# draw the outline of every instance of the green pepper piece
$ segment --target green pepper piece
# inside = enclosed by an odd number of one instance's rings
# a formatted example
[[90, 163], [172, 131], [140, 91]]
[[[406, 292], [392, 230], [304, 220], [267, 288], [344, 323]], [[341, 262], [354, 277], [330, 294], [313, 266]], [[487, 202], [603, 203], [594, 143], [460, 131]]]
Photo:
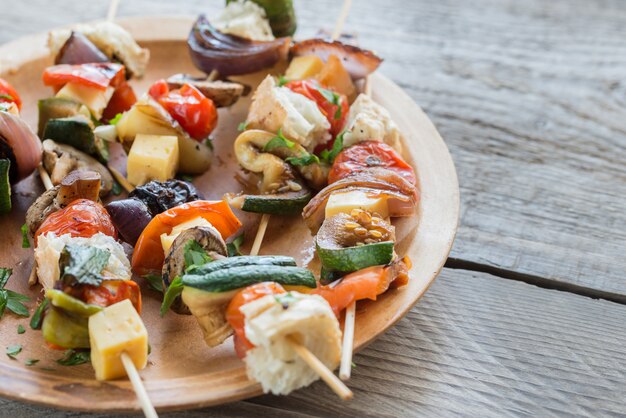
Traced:
[[46, 292], [46, 297], [53, 306], [79, 317], [86, 318], [102, 310], [103, 308], [99, 306], [85, 303], [59, 290], [53, 289], [48, 289]]
[[[265, 11], [271, 27], [274, 36], [279, 37], [290, 36], [294, 34], [297, 27], [297, 23], [292, 0], [251, 0], [255, 3], [262, 7]], [[227, 4], [235, 0], [227, 0], [226, 3]]]
[[75, 316], [69, 314], [58, 308], [51, 307], [46, 313], [43, 321], [42, 328], [43, 338], [48, 342], [64, 348], [89, 348], [88, 318]]

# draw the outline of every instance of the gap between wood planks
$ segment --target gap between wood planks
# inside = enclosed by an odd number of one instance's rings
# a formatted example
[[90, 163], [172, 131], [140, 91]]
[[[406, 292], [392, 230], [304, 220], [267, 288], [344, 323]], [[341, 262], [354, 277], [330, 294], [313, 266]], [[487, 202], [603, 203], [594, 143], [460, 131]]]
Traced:
[[546, 277], [528, 274], [481, 263], [451, 257], [447, 259], [444, 267], [447, 268], [472, 271], [483, 272], [499, 278], [524, 282], [541, 288], [562, 291], [594, 299], [600, 299], [626, 305], [626, 295], [622, 295], [590, 288], [560, 281]]

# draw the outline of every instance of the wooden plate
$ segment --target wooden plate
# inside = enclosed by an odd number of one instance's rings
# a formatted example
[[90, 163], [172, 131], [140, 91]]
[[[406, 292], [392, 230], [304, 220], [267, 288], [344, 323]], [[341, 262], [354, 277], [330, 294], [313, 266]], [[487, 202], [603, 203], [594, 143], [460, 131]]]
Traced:
[[[433, 125], [419, 107], [395, 84], [380, 74], [371, 76], [373, 98], [388, 109], [404, 134], [406, 156], [415, 168], [421, 183], [421, 201], [418, 217], [396, 221], [399, 254], [408, 254], [413, 262], [410, 284], [402, 289], [388, 292], [373, 303], [358, 303], [355, 348], [362, 348], [403, 317], [433, 282], [449, 254], [457, 226], [459, 211], [459, 190], [454, 166], [445, 144]], [[141, 372], [151, 399], [159, 410], [185, 409], [228, 402], [261, 394], [260, 386], [247, 379], [244, 366], [234, 353], [231, 339], [213, 350], [206, 347], [194, 318], [169, 313], [162, 319], [157, 315], [161, 296], [142, 283], [145, 309], [142, 315], [148, 329], [152, 350], [148, 367]], [[114, 412], [139, 409], [131, 384], [125, 380], [102, 382], [95, 381], [90, 364], [70, 367], [59, 365], [55, 362], [63, 353], [47, 349], [40, 332], [31, 330], [26, 319], [7, 313], [0, 322], [0, 339], [3, 347], [20, 343], [24, 348], [15, 361], [0, 353], [0, 396], [67, 409]], [[189, 60], [185, 40], [192, 23], [192, 18], [134, 18], [119, 20], [140, 43], [151, 50], [151, 60], [145, 79], [133, 83], [137, 92], [144, 92], [153, 81], [179, 72], [198, 73]], [[51, 91], [40, 82], [44, 67], [53, 64], [45, 45], [47, 34], [37, 34], [0, 46], [0, 77], [6, 78], [20, 93], [24, 103], [23, 116], [31, 126], [37, 127], [37, 100], [51, 95]], [[40, 287], [28, 289], [27, 281], [32, 265], [32, 249], [22, 249], [20, 227], [24, 222], [24, 212], [43, 189], [38, 178], [32, 176], [14, 187], [14, 210], [0, 221], [0, 229], [5, 236], [0, 243], [0, 266], [15, 268], [7, 288], [29, 295], [32, 299], [28, 306], [32, 312], [41, 296]], [[236, 125], [245, 119], [250, 98], [245, 98], [229, 109], [221, 110], [219, 126], [214, 135], [216, 155], [212, 169], [194, 181], [206, 198], [220, 199], [224, 192], [241, 190], [233, 175], [239, 170], [232, 154], [232, 143], [237, 134]], [[272, 218], [261, 253], [292, 255], [302, 264], [317, 269], [311, 236], [298, 216], [291, 218]], [[251, 244], [260, 216], [238, 212], [246, 228], [246, 246]], [[40, 359], [36, 365], [26, 367], [25, 359]], [[18, 323], [27, 328], [26, 334], [17, 335]], [[123, 159], [115, 162], [123, 168]]]

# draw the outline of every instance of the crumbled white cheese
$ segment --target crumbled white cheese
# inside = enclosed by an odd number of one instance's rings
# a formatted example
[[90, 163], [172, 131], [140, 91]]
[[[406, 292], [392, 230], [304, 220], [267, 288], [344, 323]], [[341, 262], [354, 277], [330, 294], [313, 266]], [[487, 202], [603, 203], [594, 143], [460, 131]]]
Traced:
[[252, 1], [240, 0], [228, 3], [220, 15], [216, 18], [212, 19], [212, 24], [221, 32], [238, 36], [252, 40], [261, 41], [270, 41], [275, 39], [270, 26], [264, 9]]
[[343, 137], [343, 141], [345, 147], [361, 142], [371, 140], [384, 142], [401, 152], [401, 135], [397, 126], [386, 109], [371, 99], [368, 95], [360, 94], [350, 108], [348, 119], [346, 124], [347, 128]]

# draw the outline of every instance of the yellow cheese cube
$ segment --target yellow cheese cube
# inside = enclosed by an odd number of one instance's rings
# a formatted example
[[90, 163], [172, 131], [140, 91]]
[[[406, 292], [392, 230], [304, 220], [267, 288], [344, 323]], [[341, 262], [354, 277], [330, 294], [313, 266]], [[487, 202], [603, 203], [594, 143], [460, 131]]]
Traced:
[[371, 197], [366, 192], [355, 190], [356, 191], [342, 192], [336, 192], [332, 193], [328, 200], [325, 210], [325, 217], [328, 218], [339, 213], [350, 213], [354, 209], [361, 209], [378, 213], [382, 218], [387, 218], [389, 215], [387, 200], [385, 197]]
[[172, 230], [170, 234], [160, 234], [161, 243], [166, 256], [173, 242], [179, 234], [185, 230], [195, 227], [202, 226], [212, 226], [210, 222], [203, 218], [199, 216], [188, 221], [175, 226]]
[[178, 138], [175, 136], [168, 136], [146, 135], [141, 134], [137, 135], [129, 153], [127, 163], [127, 174], [129, 182], [136, 186], [141, 185], [153, 180], [165, 181], [174, 177], [178, 168], [179, 154]]
[[307, 56], [302, 56], [294, 57], [288, 67], [285, 73], [285, 78], [289, 80], [301, 80], [314, 77], [322, 70], [324, 63], [317, 55], [309, 55]]
[[89, 317], [88, 324], [91, 352], [91, 361], [94, 368], [97, 380], [109, 380], [125, 376], [126, 374], [120, 355], [125, 352], [131, 359], [137, 369], [142, 369], [147, 365], [148, 349], [148, 340], [147, 331], [139, 315], [130, 301], [126, 299], [103, 309], [103, 310]]
[[103, 112], [107, 106], [114, 92], [114, 88], [108, 86], [105, 90], [70, 82], [65, 85], [56, 95], [56, 97], [70, 99], [81, 103], [87, 107], [93, 115], [95, 119], [101, 119]]

